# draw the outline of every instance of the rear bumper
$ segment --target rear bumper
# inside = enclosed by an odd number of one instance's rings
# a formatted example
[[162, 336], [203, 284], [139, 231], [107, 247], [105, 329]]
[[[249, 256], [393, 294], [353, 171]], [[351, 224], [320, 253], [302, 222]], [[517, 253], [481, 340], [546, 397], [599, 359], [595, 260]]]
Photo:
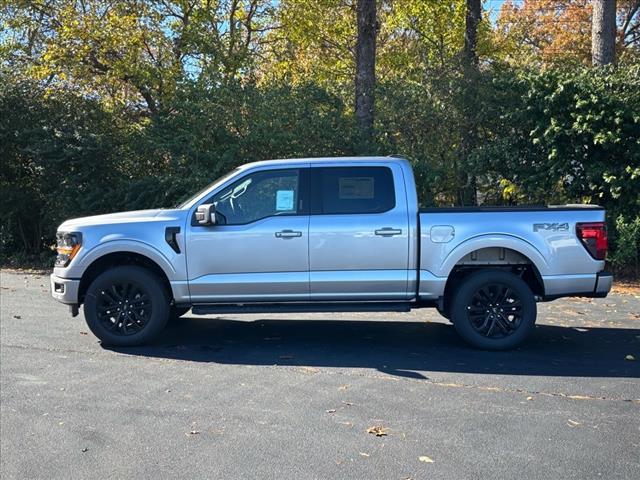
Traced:
[[613, 279], [613, 275], [608, 272], [600, 272], [596, 274], [589, 274], [543, 277], [545, 292], [544, 300], [552, 300], [564, 297], [577, 297], [600, 298], [606, 297], [612, 287]]
[[54, 274], [50, 274], [51, 293], [53, 298], [62, 303], [70, 305], [76, 305], [79, 303], [78, 298], [80, 280], [74, 279], [68, 279], [59, 277]]
[[602, 298], [607, 296], [610, 291], [612, 287], [613, 279], [613, 274], [606, 272], [601, 272], [597, 274], [596, 283], [593, 296], [598, 298]]

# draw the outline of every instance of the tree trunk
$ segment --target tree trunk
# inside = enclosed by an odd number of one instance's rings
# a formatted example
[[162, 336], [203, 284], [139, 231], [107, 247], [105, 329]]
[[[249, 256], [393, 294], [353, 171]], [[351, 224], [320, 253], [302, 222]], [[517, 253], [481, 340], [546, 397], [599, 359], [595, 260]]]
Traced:
[[594, 66], [602, 66], [610, 64], [615, 61], [616, 12], [616, 0], [593, 0], [592, 31], [592, 62]]
[[463, 85], [462, 112], [461, 139], [460, 150], [461, 158], [458, 175], [459, 189], [458, 202], [462, 205], [473, 205], [477, 204], [476, 185], [476, 177], [470, 172], [469, 157], [477, 142], [477, 127], [475, 119], [475, 103], [479, 70], [479, 63], [477, 51], [477, 45], [478, 27], [481, 20], [481, 0], [466, 0], [466, 16], [463, 58], [463, 70], [464, 80]]
[[370, 152], [373, 146], [374, 100], [375, 76], [376, 37], [377, 31], [376, 8], [376, 0], [357, 0], [357, 31], [356, 54], [355, 95], [355, 113], [359, 136], [358, 153], [365, 154]]
[[478, 65], [477, 44], [477, 40], [478, 26], [481, 20], [481, 0], [467, 0], [466, 11], [465, 36], [464, 41], [464, 61], [466, 69], [477, 69]]

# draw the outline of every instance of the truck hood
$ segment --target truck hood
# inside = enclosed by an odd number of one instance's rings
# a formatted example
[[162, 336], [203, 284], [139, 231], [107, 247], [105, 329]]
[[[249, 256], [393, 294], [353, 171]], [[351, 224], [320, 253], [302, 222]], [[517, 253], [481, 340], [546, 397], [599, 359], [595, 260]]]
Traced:
[[69, 231], [75, 228], [115, 224], [151, 222], [163, 219], [175, 219], [182, 210], [151, 209], [149, 210], [142, 210], [114, 213], [69, 219], [62, 223], [58, 228], [59, 231]]

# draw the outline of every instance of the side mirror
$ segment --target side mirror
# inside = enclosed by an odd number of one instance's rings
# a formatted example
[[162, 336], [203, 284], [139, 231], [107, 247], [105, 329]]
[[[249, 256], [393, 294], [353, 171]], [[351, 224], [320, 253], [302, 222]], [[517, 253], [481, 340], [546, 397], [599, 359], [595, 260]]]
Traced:
[[217, 222], [215, 208], [215, 204], [205, 204], [198, 206], [198, 207], [195, 213], [195, 218], [198, 224], [204, 226], [211, 225], [215, 225]]

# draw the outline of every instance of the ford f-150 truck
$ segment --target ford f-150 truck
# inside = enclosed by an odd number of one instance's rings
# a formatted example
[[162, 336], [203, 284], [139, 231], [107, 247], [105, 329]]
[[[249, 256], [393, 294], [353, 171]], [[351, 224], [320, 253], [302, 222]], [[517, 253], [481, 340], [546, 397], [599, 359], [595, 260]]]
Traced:
[[170, 318], [185, 314], [190, 308], [193, 314], [285, 312], [407, 311], [414, 308], [433, 307], [452, 322], [464, 341], [483, 349], [508, 349], [520, 344], [531, 332], [536, 321], [536, 303], [567, 296], [605, 297], [612, 286], [612, 276], [604, 271], [607, 242], [604, 209], [598, 206], [580, 205], [527, 208], [419, 208], [413, 172], [407, 159], [388, 157], [359, 157], [276, 160], [251, 163], [237, 168], [175, 208], [118, 213], [67, 220], [57, 232], [58, 255], [51, 279], [52, 296], [77, 313], [82, 303], [88, 327], [104, 344], [122, 346], [142, 345], [157, 336]]

